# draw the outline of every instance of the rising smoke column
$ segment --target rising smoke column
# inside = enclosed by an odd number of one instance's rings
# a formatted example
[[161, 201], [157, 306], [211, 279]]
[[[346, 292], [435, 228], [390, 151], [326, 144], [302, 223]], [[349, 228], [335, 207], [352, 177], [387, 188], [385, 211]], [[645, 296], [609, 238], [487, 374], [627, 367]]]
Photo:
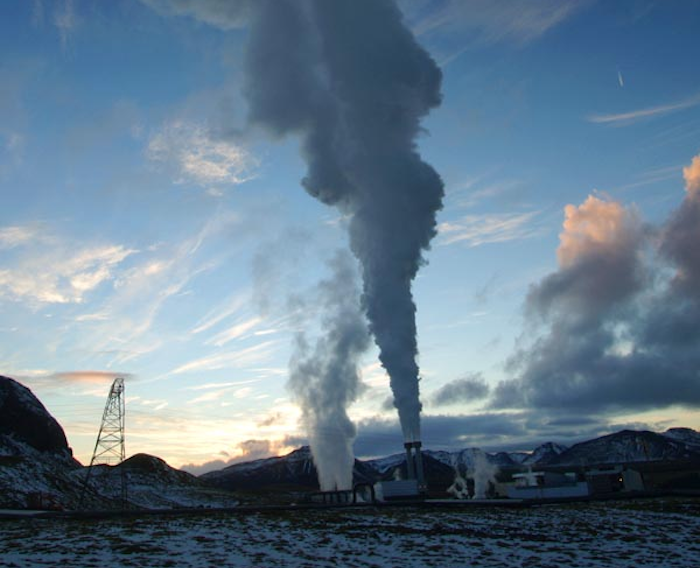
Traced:
[[436, 233], [436, 212], [442, 207], [443, 183], [432, 167], [421, 160], [415, 141], [420, 131], [420, 120], [440, 102], [441, 71], [403, 23], [401, 13], [391, 0], [324, 1], [263, 0], [250, 4], [250, 37], [247, 55], [245, 95], [249, 103], [249, 120], [277, 135], [295, 134], [300, 136], [308, 171], [302, 183], [311, 195], [349, 216], [350, 247], [361, 263], [363, 283], [363, 305], [384, 366], [388, 373], [406, 442], [420, 439], [420, 418], [415, 311], [411, 285], [423, 260], [422, 254]]
[[334, 276], [319, 285], [318, 296], [322, 313], [322, 335], [312, 350], [303, 333], [297, 334], [295, 351], [290, 362], [290, 379], [288, 385], [301, 408], [305, 425], [318, 475], [321, 490], [351, 489], [354, 460], [353, 445], [356, 433], [355, 427], [345, 411], [357, 397], [361, 386], [358, 370], [358, 358], [368, 349], [370, 340], [365, 319], [359, 307], [359, 291], [356, 284], [354, 267], [349, 253], [337, 255], [330, 263]]

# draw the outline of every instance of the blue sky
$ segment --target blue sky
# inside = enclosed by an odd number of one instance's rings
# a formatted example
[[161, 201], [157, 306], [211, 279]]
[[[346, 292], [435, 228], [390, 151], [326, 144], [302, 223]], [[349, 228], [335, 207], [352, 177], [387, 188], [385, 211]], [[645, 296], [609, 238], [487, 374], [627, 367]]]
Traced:
[[[143, 451], [161, 456], [176, 467], [280, 453], [305, 440], [297, 406], [286, 385], [294, 335], [301, 330], [314, 338], [322, 316], [313, 298], [335, 252], [347, 248], [347, 218], [311, 198], [299, 184], [307, 169], [294, 136], [278, 139], [246, 127], [247, 103], [242, 91], [247, 28], [220, 25], [216, 13], [184, 9], [186, 0], [7, 1], [0, 8], [0, 372], [29, 385], [62, 424], [79, 460], [88, 461], [112, 377], [127, 374], [128, 453]], [[669, 292], [682, 268], [653, 256], [658, 236], [695, 186], [693, 159], [700, 154], [700, 79], [697, 74], [699, 5], [692, 1], [400, 1], [407, 26], [443, 70], [443, 103], [425, 119], [418, 143], [421, 154], [444, 178], [446, 195], [436, 237], [415, 283], [425, 447], [529, 448], [550, 438], [566, 443], [629, 425], [661, 430], [674, 426], [700, 427], [698, 374], [667, 383], [679, 396], [604, 395], [630, 383], [607, 385], [604, 369], [570, 368], [571, 378], [552, 383], [561, 396], [548, 403], [542, 393], [542, 348], [562, 327], [575, 334], [566, 314], [583, 309], [582, 296], [566, 296], [558, 312], [548, 310], [547, 277], [560, 278], [583, 257], [574, 240], [588, 253], [600, 242], [644, 260], [646, 280], [598, 318], [615, 337], [604, 354], [648, 354], [650, 348], [624, 334], [640, 318], [650, 326], [653, 305], [677, 306]], [[358, 425], [357, 454], [366, 456], [399, 451], [401, 439], [394, 411], [386, 406], [390, 388], [372, 347], [362, 358], [363, 391], [349, 412]], [[586, 380], [602, 392], [587, 405], [571, 403]], [[519, 381], [520, 400], [499, 396], [510, 381]], [[660, 379], [639, 381], [639, 391], [654, 393]], [[531, 311], [541, 310], [542, 321], [533, 324]], [[567, 204], [571, 225], [563, 229]]]

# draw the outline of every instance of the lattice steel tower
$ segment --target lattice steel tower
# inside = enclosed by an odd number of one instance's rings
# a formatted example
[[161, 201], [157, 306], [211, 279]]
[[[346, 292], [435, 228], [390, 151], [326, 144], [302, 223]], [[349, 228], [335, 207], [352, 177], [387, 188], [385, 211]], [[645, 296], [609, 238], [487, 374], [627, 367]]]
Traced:
[[[82, 500], [84, 502], [85, 492], [88, 488], [88, 483], [93, 471], [93, 466], [105, 464], [111, 466], [121, 465], [125, 458], [125, 415], [124, 378], [115, 378], [111, 387], [105, 407], [99, 432], [85, 482]], [[127, 501], [127, 486], [126, 472], [124, 467], [119, 467], [120, 479], [120, 494], [122, 507], [126, 509]], [[113, 479], [109, 479], [106, 483], [111, 483]]]

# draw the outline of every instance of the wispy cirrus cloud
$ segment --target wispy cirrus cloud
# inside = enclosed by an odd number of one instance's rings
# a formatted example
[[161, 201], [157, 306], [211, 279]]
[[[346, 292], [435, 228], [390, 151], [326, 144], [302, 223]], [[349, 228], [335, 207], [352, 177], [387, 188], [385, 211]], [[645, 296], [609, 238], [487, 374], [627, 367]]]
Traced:
[[251, 387], [229, 387], [215, 390], [210, 390], [189, 401], [188, 404], [198, 404], [208, 402], [213, 402], [221, 399], [225, 397], [230, 397], [238, 399], [246, 398], [253, 392]]
[[528, 44], [569, 19], [591, 4], [593, 0], [582, 0], [575, 2], [563, 2], [559, 0], [541, 0], [534, 2], [523, 0], [496, 1], [490, 0], [448, 0], [439, 3], [423, 2], [416, 2], [412, 0], [400, 0], [400, 6], [416, 35], [448, 43], [449, 49], [437, 49], [437, 59], [440, 65], [445, 66], [469, 49], [502, 43], [506, 43], [521, 47]]
[[244, 147], [222, 140], [213, 139], [207, 129], [201, 124], [179, 120], [174, 120], [166, 124], [150, 138], [145, 154], [149, 160], [161, 164], [172, 172], [175, 183], [191, 183], [212, 189], [211, 193], [218, 196], [221, 192], [221, 186], [241, 184], [255, 177], [255, 171], [259, 161]]
[[593, 114], [588, 116], [587, 120], [592, 123], [601, 124], [612, 126], [628, 126], [645, 119], [649, 119], [694, 107], [700, 105], [700, 93], [693, 96], [682, 100], [670, 103], [621, 113], [605, 114]]
[[217, 382], [213, 382], [185, 387], [181, 390], [190, 391], [195, 391], [212, 390], [228, 388], [235, 387], [241, 387], [239, 386], [255, 383], [259, 381], [259, 379], [251, 379], [247, 380], [237, 381]]
[[243, 309], [247, 303], [250, 303], [250, 294], [247, 290], [233, 295], [217, 306], [206, 314], [196, 323], [194, 328], [191, 333], [198, 334], [208, 330], [217, 325], [221, 322]]
[[[54, 14], [53, 22], [59, 33], [62, 48], [65, 52], [69, 47], [71, 38], [74, 31], [78, 24], [78, 19], [73, 0], [64, 0], [56, 4], [56, 8]], [[37, 12], [35, 10], [34, 18]]]
[[[75, 250], [70, 248], [70, 243], [40, 243], [11, 266], [0, 271], [0, 297], [21, 301], [26, 301], [33, 305], [79, 303], [83, 302], [86, 294], [95, 289], [103, 282], [114, 279], [114, 269], [137, 251], [121, 245], [112, 244]], [[5, 236], [4, 242], [17, 246], [34, 237], [24, 230], [10, 230]]]
[[[559, 0], [542, 0], [535, 2], [520, 0], [512, 0], [508, 2], [495, 2], [491, 0], [449, 0], [439, 4], [437, 8], [430, 7], [414, 24], [413, 29], [418, 36], [440, 30], [450, 32], [458, 32], [471, 31], [481, 42], [489, 44], [506, 41], [524, 44], [536, 39], [586, 6], [591, 1], [571, 2], [563, 2]], [[402, 2], [402, 6], [411, 14], [411, 8], [407, 2]]]
[[236, 368], [240, 368], [266, 362], [271, 356], [278, 342], [276, 341], [267, 341], [244, 349], [222, 353], [218, 353], [205, 357], [196, 359], [180, 366], [171, 371], [171, 374], [180, 374], [194, 372], [216, 370], [229, 367]]
[[537, 217], [538, 211], [520, 213], [502, 213], [478, 215], [467, 215], [456, 221], [449, 221], [441, 223], [438, 227], [439, 236], [438, 245], [450, 245], [460, 243], [468, 247], [474, 247], [492, 243], [499, 243], [519, 239], [530, 238], [540, 234], [541, 228], [531, 222]]
[[468, 192], [461, 192], [456, 200], [456, 206], [465, 209], [471, 208], [484, 201], [491, 200], [497, 198], [502, 198], [507, 194], [522, 187], [523, 183], [519, 180], [507, 180], [509, 179], [485, 184], [481, 184]]
[[[80, 338], [80, 350], [105, 358], [105, 366], [123, 368], [126, 363], [153, 353], [174, 341], [182, 341], [181, 331], [170, 325], [160, 327], [162, 319], [168, 317], [166, 308], [177, 299], [197, 292], [191, 285], [199, 278], [218, 269], [232, 253], [230, 249], [219, 246], [220, 238], [227, 237], [239, 221], [238, 216], [223, 210], [207, 220], [195, 233], [186, 235], [179, 241], [143, 247], [137, 258], [114, 273], [113, 286], [106, 294], [95, 297], [95, 301], [85, 303], [86, 311], [73, 317], [74, 327]], [[206, 327], [207, 320], [198, 325]]]
[[10, 249], [30, 243], [40, 236], [40, 227], [37, 223], [33, 225], [0, 227], [0, 249]]
[[264, 320], [260, 317], [256, 316], [247, 319], [238, 321], [236, 324], [222, 331], [206, 341], [205, 344], [220, 347], [236, 339], [238, 339], [244, 336], [251, 331]]
[[652, 185], [657, 183], [681, 178], [679, 173], [683, 167], [676, 165], [659, 168], [656, 168], [642, 172], [636, 176], [636, 180], [615, 188], [618, 190], [625, 190]]
[[236, 29], [244, 26], [249, 17], [250, 7], [249, 2], [222, 2], [218, 1], [210, 2], [204, 2], [197, 0], [140, 0], [146, 5], [162, 15], [173, 16], [189, 16], [213, 26], [226, 30]]

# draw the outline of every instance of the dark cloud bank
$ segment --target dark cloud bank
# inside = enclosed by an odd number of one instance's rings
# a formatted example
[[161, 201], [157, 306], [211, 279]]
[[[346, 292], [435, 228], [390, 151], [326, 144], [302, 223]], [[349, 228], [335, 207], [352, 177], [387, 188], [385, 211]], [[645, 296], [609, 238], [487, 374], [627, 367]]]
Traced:
[[681, 205], [661, 228], [644, 225], [635, 210], [614, 202], [591, 197], [579, 207], [568, 206], [559, 251], [560, 268], [531, 287], [526, 302], [527, 335], [536, 338], [521, 347], [507, 363], [516, 378], [499, 384], [491, 401], [492, 408], [523, 408], [553, 411], [568, 410], [581, 413], [614, 413], [624, 411], [640, 411], [677, 405], [693, 408], [700, 407], [700, 194], [695, 180], [686, 167], [686, 195]]

